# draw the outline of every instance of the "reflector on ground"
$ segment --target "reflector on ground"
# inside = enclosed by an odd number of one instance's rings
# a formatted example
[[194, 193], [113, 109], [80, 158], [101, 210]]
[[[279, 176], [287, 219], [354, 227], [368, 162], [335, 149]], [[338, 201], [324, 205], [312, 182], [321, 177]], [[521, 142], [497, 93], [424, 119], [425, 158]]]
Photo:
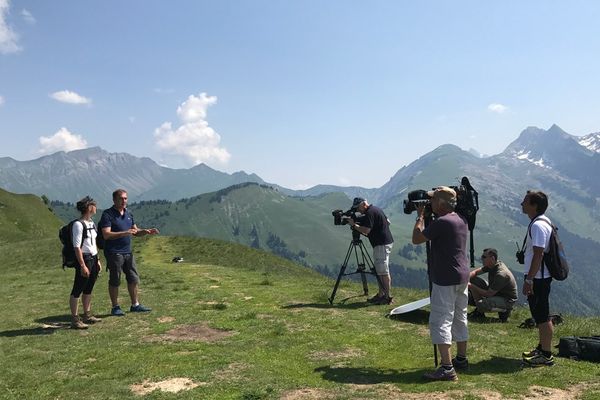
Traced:
[[421, 308], [426, 306], [430, 304], [430, 298], [428, 297], [409, 303], [405, 304], [401, 306], [397, 307], [390, 311], [389, 315], [396, 315], [405, 313], [413, 311]]

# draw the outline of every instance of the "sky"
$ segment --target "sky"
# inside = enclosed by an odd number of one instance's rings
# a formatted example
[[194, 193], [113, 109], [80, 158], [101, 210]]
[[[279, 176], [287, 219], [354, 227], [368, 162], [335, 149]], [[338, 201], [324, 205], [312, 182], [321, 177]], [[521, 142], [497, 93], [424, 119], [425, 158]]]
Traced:
[[98, 146], [110, 152], [126, 152], [172, 168], [189, 168], [202, 162], [219, 171], [256, 173], [265, 181], [298, 190], [321, 184], [375, 188], [384, 185], [399, 169], [447, 142], [488, 155], [501, 153], [528, 125], [546, 129], [555, 124], [576, 137], [600, 131], [600, 76], [600, 1], [354, 1], [338, 0], [266, 1], [140, 0], [66, 1], [0, 0], [0, 156], [29, 161], [54, 152]]

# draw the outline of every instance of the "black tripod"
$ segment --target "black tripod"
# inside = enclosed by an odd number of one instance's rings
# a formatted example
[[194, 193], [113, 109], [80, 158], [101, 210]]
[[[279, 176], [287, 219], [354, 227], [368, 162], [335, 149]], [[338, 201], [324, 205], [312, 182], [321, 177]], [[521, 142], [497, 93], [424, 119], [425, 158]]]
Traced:
[[[360, 233], [356, 230], [352, 230], [352, 239], [347, 251], [345, 258], [339, 273], [331, 295], [328, 300], [332, 304], [342, 277], [344, 276], [356, 274], [361, 274], [361, 278], [363, 287], [364, 295], [368, 296], [368, 288], [366, 276], [365, 274], [371, 274], [376, 277], [380, 290], [382, 286], [380, 278], [377, 274], [370, 256], [366, 250], [364, 245], [360, 237]], [[356, 259], [357, 269], [353, 272], [345, 273], [347, 266], [352, 254], [354, 254]]]

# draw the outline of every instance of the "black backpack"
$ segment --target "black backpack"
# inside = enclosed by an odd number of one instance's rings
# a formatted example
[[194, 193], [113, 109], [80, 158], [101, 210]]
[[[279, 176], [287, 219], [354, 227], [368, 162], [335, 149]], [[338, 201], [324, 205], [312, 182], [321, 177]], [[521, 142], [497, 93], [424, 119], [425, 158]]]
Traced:
[[551, 226], [552, 230], [549, 242], [548, 251], [544, 253], [543, 259], [544, 263], [552, 278], [561, 281], [567, 278], [569, 271], [569, 264], [565, 254], [563, 245], [558, 235], [558, 228], [547, 219], [542, 217], [540, 220], [546, 222]]
[[580, 337], [569, 336], [565, 337], [561, 337], [558, 344], [554, 347], [558, 348], [558, 356], [578, 360], [582, 360], [596, 362], [600, 362], [600, 336]]
[[531, 235], [530, 229], [533, 222], [538, 219], [550, 225], [552, 231], [549, 240], [548, 251], [544, 252], [542, 270], [542, 278], [544, 275], [544, 265], [552, 278], [561, 281], [565, 280], [567, 278], [570, 268], [568, 261], [565, 254], [563, 245], [558, 235], [558, 228], [545, 217], [538, 217], [531, 222], [526, 236], [523, 242], [523, 248], [524, 250], [527, 237]]
[[[70, 222], [59, 229], [59, 234], [58, 234], [60, 241], [63, 245], [62, 250], [62, 264], [63, 270], [65, 267], [70, 268], [75, 268], [78, 264], [73, 245], [72, 236], [73, 224], [78, 221], [83, 224], [82, 220], [76, 219]], [[82, 234], [82, 238], [80, 247], [84, 246], [83, 245], [83, 241], [88, 237], [88, 230], [92, 229], [96, 230], [95, 223], [93, 228], [86, 228], [85, 225]]]

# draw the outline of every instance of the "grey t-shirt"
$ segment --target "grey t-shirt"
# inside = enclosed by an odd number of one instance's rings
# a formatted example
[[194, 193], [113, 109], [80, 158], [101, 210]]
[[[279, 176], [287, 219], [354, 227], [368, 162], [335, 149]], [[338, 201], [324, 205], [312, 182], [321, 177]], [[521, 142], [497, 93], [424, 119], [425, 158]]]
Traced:
[[468, 228], [466, 220], [463, 216], [453, 212], [445, 215], [434, 220], [423, 230], [423, 235], [431, 241], [430, 274], [430, 278], [433, 283], [442, 286], [448, 286], [468, 283], [470, 273], [469, 266], [466, 254], [466, 242], [468, 234]]

